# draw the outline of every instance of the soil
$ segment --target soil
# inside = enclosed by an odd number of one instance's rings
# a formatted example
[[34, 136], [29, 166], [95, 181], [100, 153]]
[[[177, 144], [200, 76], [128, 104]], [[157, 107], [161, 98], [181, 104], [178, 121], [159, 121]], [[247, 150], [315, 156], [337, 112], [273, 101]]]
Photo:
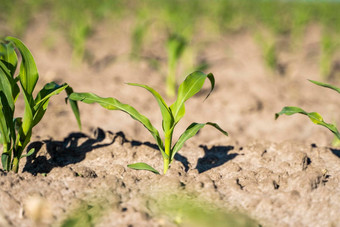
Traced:
[[[280, 71], [272, 72], [264, 66], [260, 50], [250, 32], [242, 31], [227, 35], [212, 36], [203, 33], [192, 41], [200, 58], [209, 63], [208, 71], [214, 73], [217, 87], [209, 98], [203, 101], [208, 88], [187, 102], [185, 116], [176, 129], [175, 138], [192, 122], [216, 122], [229, 133], [229, 138], [208, 126], [184, 145], [166, 175], [158, 175], [145, 171], [138, 171], [127, 168], [128, 163], [145, 162], [160, 170], [163, 165], [160, 152], [156, 149], [153, 139], [144, 127], [124, 113], [106, 110], [97, 105], [80, 104], [83, 130], [79, 130], [71, 111], [64, 103], [64, 93], [54, 97], [44, 118], [39, 125], [34, 128], [32, 141], [28, 148], [37, 148], [33, 156], [22, 159], [19, 174], [0, 172], [0, 226], [58, 226], [76, 208], [85, 203], [92, 207], [99, 203], [105, 207], [105, 213], [95, 220], [98, 226], [175, 226], [184, 224], [159, 211], [163, 204], [157, 198], [165, 192], [176, 194], [184, 193], [199, 200], [207, 201], [222, 210], [244, 213], [263, 226], [339, 226], [340, 194], [340, 150], [330, 147], [333, 137], [329, 131], [313, 124], [304, 116], [281, 117], [275, 121], [273, 115], [287, 105], [303, 107], [306, 111], [317, 111], [329, 122], [340, 122], [338, 96], [335, 92], [309, 83], [307, 79], [320, 80], [319, 66], [320, 52], [320, 28], [311, 25], [297, 50], [293, 51], [282, 41], [279, 47]], [[44, 45], [49, 29], [46, 21], [37, 17], [24, 36], [20, 37], [33, 53], [40, 73], [39, 88], [49, 81], [66, 82], [79, 92], [93, 92], [106, 97], [116, 97], [122, 102], [131, 104], [154, 123], [155, 127], [161, 129], [161, 115], [156, 102], [150, 94], [140, 88], [128, 86], [124, 82], [133, 82], [147, 84], [164, 95], [164, 78], [166, 70], [165, 53], [161, 46], [162, 40], [154, 41], [152, 50], [144, 50], [146, 56], [156, 56], [161, 60], [159, 69], [153, 68], [147, 60], [133, 61], [129, 59], [131, 23], [114, 26], [100, 25], [88, 41], [85, 63], [75, 66], [72, 60], [71, 48], [61, 34], [54, 34], [54, 45], [48, 48]], [[181, 69], [179, 75], [186, 71]]]

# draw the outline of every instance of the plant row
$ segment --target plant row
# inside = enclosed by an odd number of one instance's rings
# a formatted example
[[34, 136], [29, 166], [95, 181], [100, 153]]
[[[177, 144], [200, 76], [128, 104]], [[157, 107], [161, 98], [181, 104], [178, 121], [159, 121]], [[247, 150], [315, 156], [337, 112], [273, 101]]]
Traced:
[[[131, 105], [122, 103], [118, 100], [114, 98], [104, 98], [92, 93], [77, 93], [66, 83], [59, 85], [54, 82], [48, 83], [38, 91], [36, 96], [33, 95], [39, 77], [36, 65], [33, 57], [28, 49], [19, 39], [12, 37], [8, 37], [0, 42], [0, 142], [2, 146], [1, 162], [4, 170], [18, 172], [20, 159], [32, 154], [36, 151], [33, 149], [24, 154], [24, 150], [30, 141], [33, 127], [37, 125], [43, 117], [47, 109], [51, 97], [65, 90], [67, 95], [67, 99], [72, 109], [78, 123], [80, 130], [81, 128], [80, 116], [77, 102], [80, 101], [89, 104], [96, 103], [109, 110], [118, 110], [126, 113], [135, 120], [142, 124], [151, 134], [155, 140], [163, 159], [163, 173], [166, 173], [174, 159], [175, 154], [181, 149], [186, 141], [196, 135], [198, 131], [207, 125], [211, 126], [227, 136], [229, 134], [217, 124], [212, 122], [199, 123], [195, 122], [189, 125], [176, 142], [173, 141], [173, 133], [177, 124], [185, 115], [185, 102], [199, 92], [208, 78], [211, 86], [210, 91], [206, 97], [207, 99], [215, 86], [215, 79], [213, 74], [208, 74], [198, 71], [189, 74], [183, 82], [179, 86], [176, 99], [173, 104], [168, 105], [160, 94], [152, 88], [146, 85], [133, 83], [129, 83], [129, 85], [143, 88], [150, 92], [158, 103], [162, 116], [162, 124], [163, 138], [160, 133], [152, 124], [148, 118], [140, 113]], [[290, 115], [297, 113], [306, 115], [311, 119], [313, 123], [324, 126], [334, 133], [334, 135], [340, 140], [340, 134], [335, 126], [324, 121], [320, 114], [313, 112], [309, 113], [298, 107], [284, 107], [281, 111], [274, 116], [278, 118], [281, 114]], [[20, 93], [22, 95], [25, 105], [23, 117], [16, 117], [16, 103]], [[151, 166], [145, 163], [135, 163], [127, 166], [131, 168], [141, 170], [148, 170], [153, 172], [159, 174], [157, 170]], [[317, 85], [332, 89], [340, 93], [340, 88], [327, 84], [315, 81], [310, 81]], [[21, 58], [20, 64], [19, 63], [17, 52]], [[17, 71], [17, 65], [21, 66]]]
[[[277, 40], [283, 37], [288, 38], [292, 44], [291, 48], [294, 52], [300, 49], [298, 44], [304, 36], [306, 28], [311, 24], [319, 24], [322, 28], [322, 35], [320, 45], [321, 52], [320, 71], [325, 78], [331, 76], [335, 55], [339, 47], [340, 25], [340, 4], [336, 1], [283, 1], [275, 0], [271, 1], [263, 0], [254, 1], [242, 0], [226, 0], [216, 1], [196, 0], [192, 1], [178, 0], [169, 1], [147, 0], [142, 2], [129, 0], [118, 0], [114, 1], [106, 0], [97, 1], [93, 0], [85, 0], [78, 2], [67, 0], [54, 1], [30, 0], [0, 0], [1, 5], [3, 9], [0, 19], [4, 21], [13, 34], [18, 35], [23, 34], [38, 12], [44, 12], [52, 30], [57, 29], [61, 30], [72, 46], [74, 59], [82, 60], [86, 54], [86, 41], [102, 22], [109, 21], [113, 26], [122, 21], [128, 19], [134, 22], [133, 31], [131, 37], [131, 55], [136, 56], [141, 56], [141, 52], [148, 43], [154, 43], [155, 39], [148, 42], [149, 32], [156, 29], [157, 33], [169, 33], [169, 40], [174, 34], [182, 37], [190, 43], [195, 36], [203, 31], [216, 34], [232, 32], [247, 29], [251, 31], [261, 50], [265, 64], [272, 70], [277, 70], [279, 66], [279, 45]], [[46, 36], [46, 43], [51, 46], [55, 42], [53, 33]], [[258, 32], [263, 28], [269, 32], [265, 35]]]

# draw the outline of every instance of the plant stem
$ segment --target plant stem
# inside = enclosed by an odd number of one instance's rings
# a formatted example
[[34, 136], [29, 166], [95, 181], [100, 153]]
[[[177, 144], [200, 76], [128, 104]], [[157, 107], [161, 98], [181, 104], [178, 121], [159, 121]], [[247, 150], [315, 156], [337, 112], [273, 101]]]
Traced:
[[14, 157], [13, 159], [12, 170], [13, 172], [18, 173], [19, 165], [19, 158], [18, 157]]
[[5, 171], [8, 171], [10, 167], [10, 162], [11, 158], [10, 157], [10, 153], [8, 151], [8, 145], [9, 144], [5, 143], [3, 145], [3, 155], [7, 155], [8, 153], [8, 156], [5, 164], [4, 162], [3, 165], [4, 163], [3, 167]]
[[163, 171], [164, 169], [164, 174], [166, 174], [166, 173], [169, 168], [169, 166], [171, 162], [171, 148], [172, 138], [173, 130], [169, 130], [169, 131], [165, 133], [165, 145], [164, 143], [165, 149], [165, 154], [168, 155], [169, 158], [164, 158], [163, 163], [164, 161], [164, 166]]
[[163, 161], [164, 165], [163, 170], [164, 170], [163, 172], [165, 175], [168, 169], [169, 169], [170, 159], [164, 159]]
[[176, 76], [175, 68], [175, 64], [170, 64], [168, 71], [168, 74], [166, 80], [166, 94], [171, 98], [175, 96], [176, 84], [176, 80], [175, 76]]

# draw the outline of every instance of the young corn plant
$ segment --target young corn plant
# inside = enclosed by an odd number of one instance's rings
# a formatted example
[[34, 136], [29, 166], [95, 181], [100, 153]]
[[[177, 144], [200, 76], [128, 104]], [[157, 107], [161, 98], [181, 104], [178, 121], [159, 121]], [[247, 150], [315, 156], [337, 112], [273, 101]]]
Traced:
[[[29, 50], [19, 39], [12, 37], [8, 37], [4, 40], [0, 41], [0, 126], [0, 142], [3, 147], [3, 151], [1, 157], [2, 166], [5, 171], [11, 171], [18, 172], [19, 164], [20, 159], [33, 153], [34, 149], [30, 150], [26, 155], [22, 153], [30, 141], [33, 127], [37, 125], [43, 117], [47, 109], [48, 104], [51, 97], [65, 90], [68, 95], [74, 91], [66, 84], [59, 85], [53, 82], [48, 83], [39, 91], [35, 97], [33, 95], [34, 90], [39, 77], [35, 62]], [[15, 117], [15, 110], [17, 98], [21, 92], [24, 99], [25, 107], [23, 117]], [[70, 104], [78, 122], [79, 127], [81, 127], [78, 107], [76, 102], [71, 100]], [[16, 48], [21, 57], [19, 75], [15, 76], [18, 63], [18, 58]]]
[[183, 53], [186, 46], [186, 42], [184, 38], [176, 35], [171, 35], [168, 40], [167, 42], [167, 46], [168, 64], [168, 73], [166, 79], [166, 92], [167, 96], [171, 98], [175, 96], [176, 88], [176, 72], [179, 60], [181, 57]]
[[[185, 113], [185, 102], [194, 95], [200, 91], [207, 77], [211, 83], [211, 89], [207, 97], [210, 95], [214, 88], [215, 80], [213, 74], [206, 74], [197, 71], [190, 74], [179, 87], [176, 101], [170, 106], [168, 106], [158, 92], [157, 92], [152, 88], [145, 85], [133, 83], [129, 83], [129, 85], [141, 87], [149, 91], [155, 98], [159, 105], [163, 120], [162, 123], [162, 127], [164, 134], [164, 141], [161, 139], [159, 131], [152, 125], [148, 118], [141, 114], [134, 108], [128, 104], [124, 104], [114, 98], [103, 98], [91, 93], [72, 93], [69, 98], [75, 101], [81, 101], [88, 104], [97, 103], [109, 110], [119, 110], [127, 113], [134, 119], [143, 124], [149, 131], [155, 139], [163, 158], [164, 167], [163, 168], [163, 173], [165, 174], [169, 168], [173, 160], [175, 155], [182, 147], [185, 142], [192, 137], [202, 128], [206, 125], [209, 125], [214, 127], [225, 135], [229, 135], [215, 123], [210, 122], [204, 123], [193, 123], [187, 128], [174, 145], [172, 145], [173, 139], [173, 134], [175, 127], [184, 115]], [[145, 163], [136, 163], [127, 166], [134, 169], [148, 170], [153, 172], [159, 174], [157, 170]]]
[[[280, 112], [275, 114], [275, 119], [276, 119], [281, 115], [292, 115], [297, 113], [305, 115], [315, 124], [320, 125], [327, 128], [328, 129], [334, 134], [337, 140], [340, 140], [340, 134], [336, 126], [325, 122], [320, 114], [316, 112], [307, 112], [300, 108], [298, 107], [288, 106], [283, 108]], [[336, 87], [332, 85], [315, 81], [312, 80], [308, 80], [311, 82], [319, 86], [329, 88], [336, 91], [340, 94], [340, 88]]]

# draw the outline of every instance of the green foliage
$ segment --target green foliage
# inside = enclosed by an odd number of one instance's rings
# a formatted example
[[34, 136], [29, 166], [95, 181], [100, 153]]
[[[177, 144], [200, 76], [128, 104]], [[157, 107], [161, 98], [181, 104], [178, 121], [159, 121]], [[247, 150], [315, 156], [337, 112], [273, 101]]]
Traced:
[[133, 164], [129, 164], [128, 167], [136, 170], [147, 170], [155, 173], [156, 174], [161, 174], [158, 171], [149, 165], [145, 163], [135, 163]]
[[[175, 155], [182, 147], [185, 141], [186, 141], [192, 137], [202, 128], [206, 125], [212, 126], [226, 135], [229, 135], [216, 124], [211, 122], [203, 123], [193, 123], [185, 130], [176, 143], [172, 147], [172, 137], [174, 129], [177, 124], [184, 115], [185, 113], [185, 102], [190, 98], [200, 91], [207, 77], [211, 83], [211, 89], [207, 97], [208, 97], [213, 90], [215, 82], [213, 74], [209, 74], [207, 75], [201, 72], [194, 72], [186, 77], [183, 83], [179, 87], [176, 101], [170, 106], [168, 106], [158, 92], [156, 92], [153, 88], [140, 84], [130, 83], [129, 85], [142, 87], [150, 92], [154, 97], [159, 105], [163, 120], [162, 123], [162, 127], [164, 134], [164, 143], [158, 131], [151, 123], [148, 118], [141, 114], [134, 108], [128, 104], [124, 104], [113, 98], [103, 98], [91, 93], [72, 93], [69, 98], [75, 101], [81, 101], [88, 104], [97, 103], [109, 110], [120, 110], [127, 113], [134, 119], [143, 124], [149, 131], [155, 139], [163, 158], [164, 167], [163, 171], [165, 175]], [[136, 163], [128, 166], [137, 169], [141, 169], [150, 170], [156, 173], [156, 170], [147, 164]]]
[[[141, 203], [142, 209], [138, 209], [137, 212], [143, 211], [147, 203], [147, 213], [149, 217], [150, 226], [161, 218], [164, 222], [162, 226], [174, 225], [179, 226], [186, 226], [209, 227], [213, 225], [215, 227], [259, 227], [258, 222], [246, 215], [239, 212], [231, 211], [224, 208], [218, 207], [218, 204], [213, 204], [193, 194], [185, 193], [182, 191], [170, 191], [166, 188], [161, 188], [160, 193], [155, 195], [155, 193], [146, 193], [145, 197], [139, 199]], [[107, 224], [107, 217], [114, 215], [121, 215], [121, 206], [117, 205], [119, 201], [112, 200], [114, 194], [102, 191], [85, 197], [74, 209], [67, 212], [65, 219], [61, 221], [60, 227], [86, 227], [101, 226]]]
[[145, 43], [145, 38], [147, 34], [149, 28], [150, 22], [146, 19], [148, 19], [148, 14], [149, 12], [145, 9], [146, 10], [141, 9], [136, 19], [135, 25], [132, 32], [131, 43], [132, 41], [131, 53], [131, 57], [137, 59], [140, 57], [143, 47], [144, 41]]
[[265, 64], [267, 68], [274, 72], [276, 69], [277, 71], [278, 63], [277, 55], [276, 44], [275, 39], [272, 37], [267, 37], [260, 33], [257, 33], [255, 37], [255, 39], [261, 48], [261, 50]]
[[[69, 213], [68, 213], [67, 217], [63, 220], [60, 226], [63, 227], [92, 227], [96, 225], [96, 224], [104, 214], [107, 207], [105, 207], [104, 208], [102, 203], [98, 202], [91, 203], [86, 201], [83, 201], [78, 207]], [[104, 204], [105, 205], [107, 206], [107, 204]]]
[[338, 43], [335, 41], [333, 36], [329, 33], [324, 33], [321, 40], [321, 53], [320, 68], [321, 74], [326, 80], [330, 78], [331, 74], [333, 59], [333, 57], [337, 49], [337, 47]]
[[187, 43], [185, 39], [184, 38], [177, 35], [170, 35], [168, 39], [166, 47], [167, 47], [168, 63], [168, 72], [166, 80], [166, 92], [169, 97], [174, 97], [176, 89], [176, 72], [178, 63], [185, 49]]
[[[30, 141], [33, 127], [38, 124], [43, 117], [47, 109], [50, 98], [54, 95], [58, 94], [63, 90], [68, 89], [68, 94], [72, 93], [72, 89], [66, 84], [59, 85], [53, 82], [46, 84], [37, 94], [34, 99], [33, 93], [39, 77], [36, 65], [32, 55], [25, 45], [19, 39], [12, 37], [8, 37], [4, 40], [0, 41], [0, 104], [1, 108], [0, 113], [0, 141], [3, 146], [3, 150], [1, 158], [3, 169], [7, 171], [11, 170], [18, 173], [19, 162], [21, 158], [33, 153], [32, 149], [26, 155], [22, 155], [24, 150]], [[15, 104], [20, 92], [20, 86], [24, 98], [25, 106], [23, 117], [15, 117]], [[76, 101], [70, 101], [72, 107], [80, 127], [79, 113]], [[18, 62], [18, 58], [15, 49], [17, 49], [22, 59], [20, 65], [19, 75], [15, 75]]]
[[260, 225], [255, 221], [243, 214], [235, 212], [231, 212], [227, 210], [223, 209], [217, 207], [217, 204], [213, 204], [201, 198], [201, 199], [196, 198], [192, 195], [179, 192], [174, 193], [163, 193], [157, 200], [160, 205], [157, 210], [154, 211], [155, 213], [168, 216], [171, 220], [179, 226], [189, 226], [206, 227], [210, 226], [219, 227], [232, 227], [236, 226], [241, 227], [257, 227]]
[[[335, 135], [337, 139], [340, 139], [340, 134], [336, 126], [325, 122], [320, 114], [316, 112], [307, 112], [302, 109], [298, 107], [297, 107], [288, 106], [283, 108], [280, 112], [275, 114], [275, 119], [276, 119], [281, 115], [291, 115], [296, 114], [296, 113], [305, 115], [315, 124], [320, 125], [327, 128], [328, 129]], [[319, 86], [329, 88], [336, 91], [340, 94], [340, 88], [338, 88], [332, 85], [316, 81], [311, 80], [309, 81]]]
[[4, 21], [10, 28], [10, 32], [16, 35], [23, 35], [27, 27], [32, 20], [35, 14], [42, 8], [43, 4], [43, 0], [13, 0], [9, 1], [5, 0], [0, 0], [1, 10], [0, 17], [0, 21]]
[[[320, 45], [322, 52], [320, 64], [320, 72], [327, 78], [333, 62], [334, 53], [338, 50], [338, 42], [340, 34], [340, 1], [298, 1], [260, 0], [256, 1], [242, 0], [226, 0], [214, 1], [196, 0], [192, 1], [182, 0], [162, 1], [154, 0], [136, 1], [132, 2], [120, 0], [113, 1], [109, 0], [84, 0], [80, 1], [64, 0], [55, 1], [49, 0], [0, 0], [2, 11], [0, 15], [0, 21], [7, 25], [14, 34], [23, 34], [29, 24], [38, 12], [45, 12], [41, 15], [49, 15], [48, 19], [49, 27], [57, 28], [65, 34], [73, 49], [73, 59], [78, 61], [83, 59], [87, 52], [86, 43], [90, 36], [104, 20], [109, 24], [126, 19], [131, 19], [131, 15], [137, 15], [133, 19], [137, 21], [132, 33], [132, 53], [136, 56], [145, 43], [144, 38], [148, 29], [149, 22], [155, 25], [156, 32], [161, 34], [168, 33], [178, 34], [190, 42], [195, 35], [205, 32], [218, 31], [222, 33], [244, 29], [257, 32], [259, 28], [267, 30], [274, 38], [290, 38], [291, 50], [298, 51], [297, 45], [303, 37], [306, 27], [310, 24], [320, 25], [325, 36], [332, 33], [333, 38], [322, 38]], [[264, 50], [263, 55], [266, 65], [275, 65], [274, 56], [277, 49], [270, 40], [264, 41], [269, 44]], [[157, 42], [153, 39], [150, 43]]]
[[50, 4], [53, 17], [52, 22], [64, 32], [66, 37], [72, 46], [73, 50], [72, 56], [75, 63], [81, 62], [84, 58], [86, 54], [86, 43], [89, 38], [95, 29], [104, 19], [108, 19], [111, 14], [119, 13], [120, 8], [120, 1], [103, 0], [99, 1], [89, 0], [76, 1], [68, 0], [61, 0], [57, 1], [51, 1]]

